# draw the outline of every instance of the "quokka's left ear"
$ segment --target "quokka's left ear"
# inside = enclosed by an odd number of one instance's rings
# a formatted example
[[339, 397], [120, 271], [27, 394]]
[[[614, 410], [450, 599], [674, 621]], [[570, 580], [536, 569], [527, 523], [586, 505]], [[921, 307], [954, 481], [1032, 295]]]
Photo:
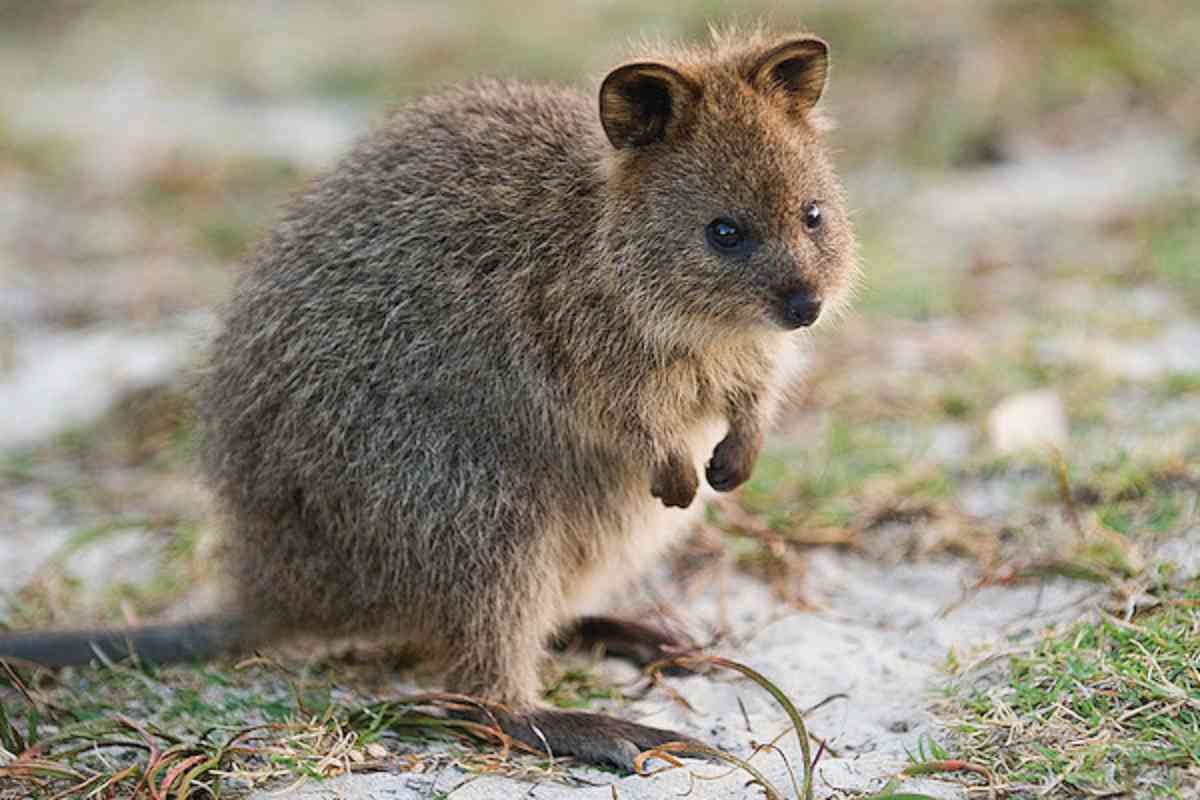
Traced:
[[599, 97], [599, 113], [606, 135], [616, 149], [640, 147], [658, 142], [673, 142], [681, 136], [694, 114], [703, 89], [694, 81], [673, 67], [657, 62], [634, 62], [614, 69], [603, 81]]
[[778, 96], [788, 104], [789, 110], [798, 115], [804, 114], [813, 108], [821, 96], [825, 86], [828, 72], [828, 45], [821, 39], [810, 35], [787, 41], [768, 50], [753, 63], [748, 76], [750, 83], [761, 92]]

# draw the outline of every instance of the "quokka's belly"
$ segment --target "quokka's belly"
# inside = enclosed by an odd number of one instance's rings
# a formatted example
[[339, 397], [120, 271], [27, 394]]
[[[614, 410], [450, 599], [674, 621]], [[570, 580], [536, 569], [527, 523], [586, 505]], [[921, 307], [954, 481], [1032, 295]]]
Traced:
[[646, 570], [653, 566], [664, 551], [682, 539], [703, 516], [706, 500], [716, 494], [704, 481], [704, 469], [716, 445], [726, 433], [728, 426], [724, 419], [714, 418], [696, 426], [686, 438], [700, 481], [700, 492], [687, 509], [668, 508], [650, 494], [649, 476], [645, 482], [644, 490], [626, 498], [628, 508], [614, 519], [615, 530], [594, 532], [598, 546], [594, 556], [567, 589], [566, 606], [575, 614], [597, 612], [612, 604], [612, 595], [629, 585]]

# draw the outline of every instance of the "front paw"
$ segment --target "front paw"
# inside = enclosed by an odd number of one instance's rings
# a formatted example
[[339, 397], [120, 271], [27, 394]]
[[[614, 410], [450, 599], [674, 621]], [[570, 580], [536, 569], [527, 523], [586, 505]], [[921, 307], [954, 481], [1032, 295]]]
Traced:
[[699, 486], [699, 479], [694, 468], [679, 458], [671, 458], [656, 469], [651, 485], [651, 495], [659, 499], [667, 507], [687, 508], [695, 499]]
[[706, 468], [706, 479], [711, 487], [720, 492], [728, 492], [746, 482], [751, 474], [762, 443], [731, 434], [718, 443]]

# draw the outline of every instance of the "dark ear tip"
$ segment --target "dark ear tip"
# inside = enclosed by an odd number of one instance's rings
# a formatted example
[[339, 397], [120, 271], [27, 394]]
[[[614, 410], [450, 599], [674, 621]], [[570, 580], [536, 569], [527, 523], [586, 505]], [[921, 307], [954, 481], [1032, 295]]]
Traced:
[[818, 37], [813, 37], [809, 40], [814, 47], [814, 56], [827, 63], [829, 59], [830, 48], [828, 44], [825, 40]]
[[600, 91], [602, 101], [607, 93], [617, 89], [644, 65], [636, 63], [629, 63], [615, 68], [608, 73], [601, 84]]
[[664, 64], [653, 62], [633, 62], [615, 68], [606, 75], [600, 86], [600, 98], [602, 102], [615, 91], [620, 91], [641, 82], [651, 81], [659, 83], [665, 88], [669, 87], [684, 91], [690, 95], [698, 94], [698, 89], [678, 71]]
[[816, 51], [823, 55], [827, 56], [830, 49], [828, 42], [822, 38], [817, 36], [809, 36], [804, 39]]
[[648, 144], [666, 137], [671, 126], [678, 121], [680, 113], [696, 99], [699, 93], [694, 83], [673, 68], [656, 62], [634, 62], [614, 68], [601, 83], [599, 94], [599, 111], [602, 124], [611, 143], [618, 148]]
[[807, 35], [801, 38], [787, 42], [774, 49], [773, 53], [783, 57], [806, 57], [827, 60], [829, 53], [829, 44], [823, 39], [816, 36]]
[[823, 92], [828, 68], [829, 45], [820, 37], [805, 35], [782, 42], [761, 55], [750, 71], [749, 77], [752, 83], [767, 92], [780, 88], [794, 101], [793, 109], [802, 112], [814, 106]]

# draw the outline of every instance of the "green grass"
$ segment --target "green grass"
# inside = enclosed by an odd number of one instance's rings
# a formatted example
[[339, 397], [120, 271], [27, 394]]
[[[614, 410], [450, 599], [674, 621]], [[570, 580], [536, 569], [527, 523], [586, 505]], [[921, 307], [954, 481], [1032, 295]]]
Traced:
[[[0, 745], [13, 757], [0, 764], [0, 799], [62, 791], [64, 796], [93, 792], [140, 796], [237, 797], [256, 787], [363, 771], [422, 771], [453, 765], [470, 772], [573, 783], [574, 779], [554, 762], [482, 725], [449, 718], [442, 713], [461, 701], [456, 697], [436, 694], [396, 696], [396, 692], [356, 683], [357, 668], [326, 661], [293, 668], [257, 657], [229, 670], [220, 666], [162, 668], [122, 665], [66, 671], [54, 682], [44, 682], [0, 664]], [[783, 692], [762, 674], [729, 659], [699, 656], [683, 662], [695, 669], [715, 667], [740, 673], [769, 693], [791, 718], [793, 726], [782, 733], [798, 736], [805, 761], [792, 772], [793, 798], [812, 800], [812, 751], [800, 712]], [[569, 708], [610, 693], [588, 672], [568, 668], [550, 688], [547, 699]], [[703, 752], [742, 771], [771, 799], [785, 797], [750, 761], [773, 755], [773, 744], [757, 746], [745, 760], [709, 747]], [[644, 775], [685, 766], [671, 755], [682, 750], [669, 745], [643, 754], [636, 767]]]
[[[0, 767], [0, 799], [62, 790], [72, 795], [101, 787], [138, 796], [162, 795], [223, 797], [242, 796], [252, 787], [304, 777], [317, 779], [352, 771], [420, 769], [444, 760], [449, 748], [477, 771], [495, 768], [484, 759], [472, 763], [471, 730], [429, 715], [431, 700], [375, 699], [365, 690], [347, 697], [330, 670], [302, 668], [297, 673], [267, 661], [233, 669], [219, 667], [150, 669], [125, 666], [68, 671], [53, 686], [43, 686], [14, 671], [0, 677], [0, 744], [17, 758]], [[443, 744], [420, 759], [396, 753], [400, 740], [415, 738], [426, 745]]]
[[1148, 277], [1160, 281], [1183, 295], [1188, 301], [1193, 310], [1200, 311], [1200, 203], [1186, 201], [1175, 207], [1166, 209], [1150, 229], [1147, 245]]
[[[129, 516], [78, 530], [67, 536], [60, 547], [39, 566], [38, 570], [19, 591], [6, 598], [7, 611], [0, 628], [26, 629], [54, 625], [95, 623], [122, 624], [130, 611], [144, 617], [153, 617], [177, 601], [182, 594], [208, 576], [212, 565], [204, 558], [205, 546], [200, 541], [210, 532], [198, 521], [167, 518], [146, 518]], [[76, 557], [111, 558], [104, 553], [115, 546], [119, 552], [129, 552], [130, 544], [122, 539], [137, 536], [139, 563], [145, 565], [147, 576], [136, 572], [122, 580], [109, 573], [107, 581], [98, 584], [94, 575], [90, 578], [91, 592], [83, 592], [83, 582], [73, 563]]]
[[[210, 576], [213, 565], [206, 548], [211, 529], [199, 497], [185, 492], [170, 494], [170, 487], [194, 483], [194, 423], [191, 403], [176, 389], [162, 387], [129, 394], [97, 422], [64, 430], [47, 442], [7, 455], [0, 462], [0, 493], [38, 490], [45, 498], [45, 509], [19, 524], [64, 531], [61, 546], [45, 561], [27, 583], [5, 600], [9, 610], [0, 625], [22, 628], [55, 624], [122, 623], [130, 612], [151, 617], [178, 600], [188, 589]], [[146, 572], [136, 571], [126, 580], [111, 579], [85, 594], [75, 567], [78, 558], [91, 559], [114, 547], [127, 549], [130, 535], [145, 537], [148, 545], [139, 556]]]
[[607, 679], [597, 663], [593, 663], [585, 666], [572, 665], [562, 670], [560, 674], [546, 685], [543, 692], [544, 699], [560, 708], [585, 709], [594, 706], [597, 701], [621, 701], [624, 696], [620, 688]]
[[923, 321], [945, 316], [952, 310], [952, 297], [950, 277], [940, 270], [912, 270], [889, 259], [874, 262], [875, 266], [865, 287], [856, 302], [856, 308], [865, 315]]
[[69, 180], [76, 176], [78, 168], [79, 145], [63, 134], [44, 134], [36, 137], [17, 132], [0, 116], [0, 177], [11, 171], [20, 171], [34, 178], [47, 187], [66, 187]]
[[1200, 372], [1172, 372], [1157, 386], [1158, 390], [1161, 396], [1165, 399], [1171, 400], [1200, 395]]
[[1067, 796], [1098, 796], [1107, 792], [1128, 792], [1145, 797], [1189, 797], [1200, 779], [1200, 676], [1195, 659], [1200, 638], [1200, 583], [1166, 594], [1157, 607], [1128, 621], [1111, 616], [1046, 632], [1037, 643], [1009, 659], [1006, 668], [987, 689], [979, 687], [977, 674], [961, 679], [946, 711], [963, 758], [987, 767], [1012, 793], [1030, 792], [1039, 787], [1061, 786]]
[[823, 525], [846, 524], [853, 515], [855, 494], [872, 478], [897, 473], [905, 463], [905, 451], [895, 441], [884, 425], [852, 425], [839, 421], [831, 421], [821, 439], [812, 443], [779, 449], [769, 449], [760, 459], [750, 480], [742, 490], [741, 499], [748, 511], [764, 514], [772, 526], [782, 528], [801, 522]]
[[136, 198], [139, 212], [156, 226], [175, 231], [185, 245], [199, 255], [221, 263], [237, 262], [245, 257], [252, 243], [263, 235], [276, 218], [289, 195], [302, 187], [305, 175], [295, 164], [282, 158], [243, 156], [222, 160], [199, 153], [176, 153], [149, 169]]

